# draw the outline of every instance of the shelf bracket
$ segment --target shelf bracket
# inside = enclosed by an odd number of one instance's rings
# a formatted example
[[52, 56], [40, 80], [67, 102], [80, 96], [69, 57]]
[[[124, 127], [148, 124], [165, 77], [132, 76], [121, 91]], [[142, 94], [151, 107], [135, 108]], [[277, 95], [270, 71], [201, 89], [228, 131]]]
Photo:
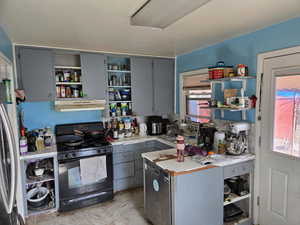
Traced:
[[242, 82], [242, 87], [244, 90], [245, 92], [247, 87], [247, 83], [246, 79], [243, 79]]
[[224, 118], [224, 111], [225, 110], [221, 109], [221, 118]]
[[247, 118], [246, 110], [243, 110], [242, 113], [242, 120], [246, 120]]

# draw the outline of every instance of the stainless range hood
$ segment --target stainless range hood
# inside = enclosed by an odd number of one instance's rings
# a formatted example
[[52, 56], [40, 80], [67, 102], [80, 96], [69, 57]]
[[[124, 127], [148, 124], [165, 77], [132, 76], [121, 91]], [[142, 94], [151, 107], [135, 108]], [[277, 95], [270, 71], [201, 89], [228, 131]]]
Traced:
[[55, 106], [55, 110], [60, 112], [79, 111], [98, 110], [104, 110], [105, 108], [105, 104], [106, 104], [105, 100], [57, 100], [59, 101], [55, 101], [54, 106]]

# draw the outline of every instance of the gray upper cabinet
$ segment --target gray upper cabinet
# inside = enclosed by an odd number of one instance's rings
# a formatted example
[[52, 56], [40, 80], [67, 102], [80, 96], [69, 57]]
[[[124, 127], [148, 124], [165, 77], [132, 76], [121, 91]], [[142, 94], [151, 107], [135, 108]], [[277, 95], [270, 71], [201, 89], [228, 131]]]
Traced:
[[153, 59], [153, 70], [154, 92], [154, 112], [157, 114], [166, 114], [173, 113], [174, 111], [174, 84], [175, 86], [174, 79], [174, 60], [172, 59]]
[[54, 75], [53, 54], [52, 50], [42, 49], [20, 48], [19, 53], [17, 58], [19, 81], [19, 87], [25, 89], [26, 99], [28, 101], [51, 101], [55, 99], [55, 86]]
[[81, 59], [82, 75], [83, 91], [87, 98], [94, 99], [99, 99], [101, 100], [106, 98], [106, 91], [107, 83], [106, 85], [105, 66], [104, 62], [105, 58], [104, 55], [91, 53], [81, 53]]
[[132, 81], [132, 91], [133, 111], [139, 115], [143, 115], [145, 116], [153, 114], [153, 87], [152, 64], [152, 58], [136, 57], [131, 58]]

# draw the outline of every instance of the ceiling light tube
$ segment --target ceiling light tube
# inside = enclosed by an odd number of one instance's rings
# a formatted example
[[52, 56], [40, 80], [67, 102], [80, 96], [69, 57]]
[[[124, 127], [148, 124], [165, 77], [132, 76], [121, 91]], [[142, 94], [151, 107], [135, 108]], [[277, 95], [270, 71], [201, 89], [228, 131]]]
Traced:
[[211, 0], [148, 0], [132, 15], [130, 21], [131, 25], [140, 26], [159, 28], [163, 29], [172, 24], [186, 15], [199, 8]]

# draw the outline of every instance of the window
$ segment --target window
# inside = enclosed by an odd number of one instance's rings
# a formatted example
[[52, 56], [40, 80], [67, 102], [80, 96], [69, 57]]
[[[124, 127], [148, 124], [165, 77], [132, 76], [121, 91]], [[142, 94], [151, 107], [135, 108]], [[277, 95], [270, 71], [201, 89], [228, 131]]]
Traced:
[[300, 157], [300, 75], [294, 76], [280, 76], [276, 77], [276, 87], [275, 104], [274, 127], [274, 145], [273, 149], [274, 151], [298, 157]]
[[208, 73], [188, 76], [183, 77], [183, 90], [184, 99], [183, 99], [185, 107], [184, 110], [184, 115], [190, 117], [193, 122], [198, 122], [205, 123], [211, 121], [211, 111], [212, 110], [208, 109], [209, 105], [208, 102], [211, 98], [212, 93], [210, 83], [205, 81], [209, 80], [208, 79]]

